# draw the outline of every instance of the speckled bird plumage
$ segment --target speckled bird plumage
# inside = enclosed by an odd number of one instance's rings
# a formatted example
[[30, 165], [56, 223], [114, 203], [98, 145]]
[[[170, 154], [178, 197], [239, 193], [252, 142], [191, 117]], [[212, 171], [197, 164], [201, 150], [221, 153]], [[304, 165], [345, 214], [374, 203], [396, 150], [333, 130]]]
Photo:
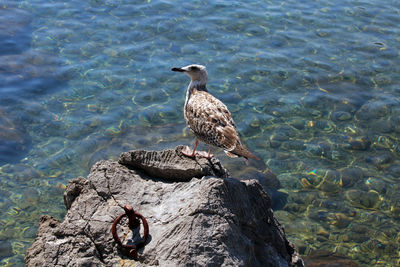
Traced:
[[[258, 159], [243, 147], [236, 129], [235, 123], [226, 105], [209, 93], [206, 87], [207, 78], [207, 73], [205, 67], [201, 65], [191, 65], [181, 68], [173, 68], [172, 70], [186, 73], [191, 79], [186, 94], [186, 98], [184, 106], [184, 116], [188, 127], [195, 136], [201, 141], [207, 144], [223, 148], [226, 154], [231, 157], [239, 157]], [[198, 144], [196, 142], [195, 149]]]

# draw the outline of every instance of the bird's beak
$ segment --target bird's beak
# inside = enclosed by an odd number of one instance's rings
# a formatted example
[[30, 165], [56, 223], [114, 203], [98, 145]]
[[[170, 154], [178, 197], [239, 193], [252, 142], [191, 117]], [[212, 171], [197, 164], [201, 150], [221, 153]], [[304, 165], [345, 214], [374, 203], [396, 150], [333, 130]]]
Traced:
[[186, 70], [182, 68], [174, 67], [170, 70], [172, 71], [179, 72], [185, 72]]

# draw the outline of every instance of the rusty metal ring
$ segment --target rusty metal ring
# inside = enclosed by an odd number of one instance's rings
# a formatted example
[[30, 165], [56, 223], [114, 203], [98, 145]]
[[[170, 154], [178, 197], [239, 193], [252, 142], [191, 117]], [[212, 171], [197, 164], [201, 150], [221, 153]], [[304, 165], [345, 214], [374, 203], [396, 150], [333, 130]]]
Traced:
[[[146, 244], [148, 240], [149, 236], [149, 227], [147, 221], [144, 216], [137, 212], [133, 210], [132, 206], [126, 205], [124, 207], [125, 213], [120, 215], [114, 221], [112, 225], [112, 234], [115, 242], [123, 248], [123, 252], [127, 255], [132, 257], [136, 260], [138, 256], [137, 253], [139, 249], [143, 248]], [[124, 216], [128, 217], [129, 223], [129, 228], [136, 228], [140, 226], [140, 222], [139, 219], [142, 221], [144, 232], [143, 240], [133, 245], [123, 244], [120, 239], [117, 233], [117, 228], [116, 230], [117, 225]]]

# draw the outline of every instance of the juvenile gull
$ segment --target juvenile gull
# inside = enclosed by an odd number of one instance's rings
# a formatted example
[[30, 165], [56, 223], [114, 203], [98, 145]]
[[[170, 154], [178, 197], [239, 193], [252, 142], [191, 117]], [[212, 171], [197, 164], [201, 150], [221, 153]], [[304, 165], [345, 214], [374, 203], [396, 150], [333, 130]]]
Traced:
[[211, 158], [211, 145], [223, 148], [225, 153], [230, 157], [243, 157], [247, 163], [248, 158], [260, 160], [242, 146], [236, 127], [228, 108], [221, 101], [210, 94], [207, 89], [206, 86], [208, 76], [205, 66], [193, 64], [180, 68], [175, 67], [170, 70], [185, 73], [192, 79], [186, 91], [186, 98], [184, 106], [184, 116], [188, 127], [196, 138], [194, 147], [191, 151], [188, 147], [181, 152], [190, 158], [195, 156], [199, 140], [209, 145], [209, 149], [207, 154], [203, 152], [197, 152], [199, 154], [207, 158]]

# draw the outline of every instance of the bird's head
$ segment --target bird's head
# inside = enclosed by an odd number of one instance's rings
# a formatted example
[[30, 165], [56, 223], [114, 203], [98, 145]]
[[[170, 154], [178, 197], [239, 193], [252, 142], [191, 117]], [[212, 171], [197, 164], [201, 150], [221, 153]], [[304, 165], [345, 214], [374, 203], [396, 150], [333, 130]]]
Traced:
[[207, 81], [207, 77], [208, 77], [207, 73], [206, 68], [205, 66], [196, 64], [192, 64], [181, 68], [175, 67], [170, 70], [178, 72], [183, 72], [188, 75], [191, 79], [193, 81], [198, 82], [202, 84], [205, 84]]

